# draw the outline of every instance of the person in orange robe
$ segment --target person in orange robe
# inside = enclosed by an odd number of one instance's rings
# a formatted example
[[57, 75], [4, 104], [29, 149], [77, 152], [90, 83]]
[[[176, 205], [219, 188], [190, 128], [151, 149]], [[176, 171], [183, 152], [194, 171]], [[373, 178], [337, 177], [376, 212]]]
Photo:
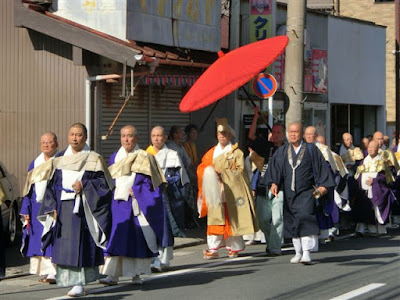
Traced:
[[242, 236], [246, 234], [250, 234], [258, 231], [258, 225], [247, 173], [245, 169], [243, 152], [239, 149], [237, 144], [232, 145], [231, 141], [235, 134], [232, 128], [227, 123], [226, 118], [217, 120], [217, 134], [218, 144], [209, 150], [203, 157], [200, 165], [197, 170], [199, 189], [199, 196], [198, 201], [200, 218], [207, 216], [207, 239], [208, 249], [203, 251], [203, 258], [208, 259], [219, 258], [218, 249], [223, 247], [227, 248], [229, 258], [237, 257], [239, 252], [243, 250], [245, 246]]

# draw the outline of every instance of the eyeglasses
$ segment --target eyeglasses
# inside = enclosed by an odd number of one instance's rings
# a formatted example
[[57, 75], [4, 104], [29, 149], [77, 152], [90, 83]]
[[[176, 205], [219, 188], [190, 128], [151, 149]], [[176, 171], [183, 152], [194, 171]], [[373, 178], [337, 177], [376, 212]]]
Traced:
[[54, 144], [54, 141], [44, 141], [40, 143], [43, 145], [50, 145]]

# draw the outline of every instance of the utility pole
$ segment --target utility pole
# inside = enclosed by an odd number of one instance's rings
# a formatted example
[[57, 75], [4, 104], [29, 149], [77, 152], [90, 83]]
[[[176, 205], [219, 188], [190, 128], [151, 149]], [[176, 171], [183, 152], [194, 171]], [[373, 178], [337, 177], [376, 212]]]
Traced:
[[287, 7], [287, 35], [289, 39], [288, 47], [286, 47], [285, 68], [285, 79], [284, 90], [289, 98], [290, 103], [288, 111], [286, 115], [286, 125], [287, 125], [293, 122], [302, 122], [303, 102], [303, 85], [304, 43], [305, 16], [307, 0], [289, 0]]
[[396, 75], [395, 84], [395, 103], [396, 111], [395, 115], [396, 121], [395, 125], [396, 137], [396, 144], [397, 144], [400, 132], [400, 27], [400, 0], [396, 0], [395, 5], [395, 31], [396, 39], [395, 46], [396, 44], [395, 51], [395, 77]]

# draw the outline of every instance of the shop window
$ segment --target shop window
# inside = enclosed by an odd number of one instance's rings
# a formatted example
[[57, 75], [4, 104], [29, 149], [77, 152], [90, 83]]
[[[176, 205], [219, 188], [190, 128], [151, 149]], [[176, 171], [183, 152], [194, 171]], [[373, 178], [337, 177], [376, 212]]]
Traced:
[[331, 144], [332, 148], [336, 148], [341, 144], [342, 138], [342, 134], [345, 132], [350, 132], [353, 136], [353, 141], [355, 145], [360, 145], [362, 138], [368, 135], [372, 135], [376, 131], [377, 125], [377, 119], [376, 114], [377, 110], [376, 106], [349, 105], [343, 104], [332, 105], [331, 112]]
[[305, 128], [308, 126], [313, 126], [316, 128], [318, 136], [319, 135], [323, 135], [326, 139], [326, 108], [324, 105], [320, 106], [319, 105], [314, 103], [310, 103], [309, 107], [305, 106], [303, 113], [303, 123]]

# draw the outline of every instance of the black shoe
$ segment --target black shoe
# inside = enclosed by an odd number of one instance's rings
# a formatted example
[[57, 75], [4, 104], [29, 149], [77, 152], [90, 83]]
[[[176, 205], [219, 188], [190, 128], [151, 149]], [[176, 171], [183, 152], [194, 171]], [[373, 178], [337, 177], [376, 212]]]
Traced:
[[281, 254], [283, 253], [273, 252], [269, 251], [268, 248], [267, 248], [265, 252], [266, 252], [266, 256], [269, 257], [275, 257], [283, 255]]

